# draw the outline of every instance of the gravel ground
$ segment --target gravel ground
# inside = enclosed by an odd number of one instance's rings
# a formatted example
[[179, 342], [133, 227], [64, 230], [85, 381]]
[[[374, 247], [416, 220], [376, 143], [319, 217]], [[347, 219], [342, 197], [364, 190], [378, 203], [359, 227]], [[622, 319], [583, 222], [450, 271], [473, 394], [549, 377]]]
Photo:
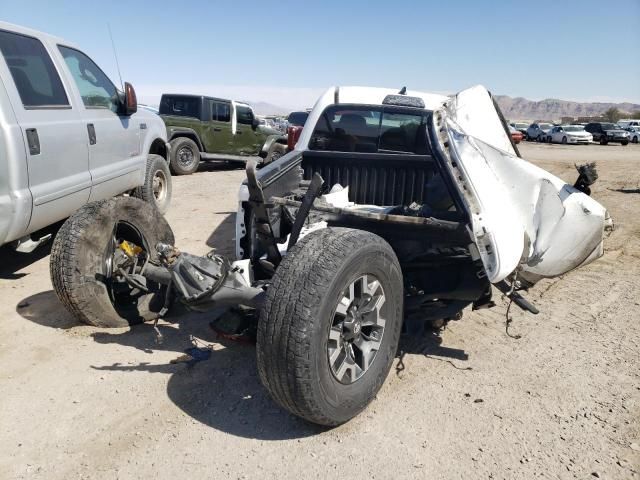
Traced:
[[[463, 320], [451, 324], [440, 336], [402, 339], [400, 356], [377, 398], [365, 412], [344, 426], [328, 430], [304, 423], [278, 408], [267, 395], [257, 377], [254, 346], [218, 342], [208, 324], [212, 316], [189, 314], [160, 324], [166, 341], [156, 345], [152, 328], [145, 324], [132, 329], [102, 330], [77, 324], [58, 302], [49, 281], [47, 248], [26, 257], [0, 248], [0, 478], [95, 479], [256, 478], [494, 478], [591, 478], [640, 479], [640, 145], [574, 146], [527, 144], [520, 147], [525, 157], [571, 182], [577, 177], [572, 164], [596, 159], [600, 176], [592, 195], [609, 208], [617, 227], [607, 240], [603, 259], [561, 278], [541, 282], [527, 295], [542, 311], [537, 317], [515, 310], [512, 331], [523, 336], [517, 341], [504, 335], [505, 303], [498, 295], [495, 309], [465, 313]], [[202, 255], [214, 244], [223, 254], [233, 252], [233, 221], [236, 193], [243, 171], [211, 165], [190, 177], [174, 177], [173, 204], [167, 216], [181, 249]], [[169, 363], [191, 345], [192, 339], [214, 346], [211, 358], [192, 366]]]

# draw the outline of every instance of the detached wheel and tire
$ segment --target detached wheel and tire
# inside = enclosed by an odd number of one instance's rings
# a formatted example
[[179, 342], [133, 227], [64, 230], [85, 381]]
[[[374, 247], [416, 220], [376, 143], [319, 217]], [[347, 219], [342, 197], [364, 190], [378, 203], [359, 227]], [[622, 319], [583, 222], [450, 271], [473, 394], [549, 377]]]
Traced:
[[177, 175], [189, 175], [197, 171], [200, 161], [200, 153], [197, 144], [189, 138], [184, 137], [180, 137], [171, 141], [171, 150], [170, 161], [171, 171]]
[[137, 187], [134, 192], [134, 196], [143, 200], [155, 206], [163, 215], [168, 209], [171, 201], [172, 191], [171, 174], [169, 168], [165, 159], [161, 155], [150, 154], [147, 159], [145, 182], [142, 186]]
[[158, 262], [154, 246], [159, 242], [174, 244], [174, 236], [167, 222], [157, 209], [148, 203], [132, 197], [118, 197], [111, 199], [87, 204], [68, 219], [58, 232], [53, 243], [50, 260], [50, 273], [55, 292], [65, 307], [84, 323], [99, 327], [124, 327], [156, 318], [164, 305], [165, 287], [151, 281], [147, 281], [146, 291], [132, 287], [125, 281], [118, 260], [124, 257], [118, 246], [126, 242], [128, 247], [137, 252], [138, 267], [147, 261]]
[[372, 401], [388, 374], [395, 356], [403, 319], [403, 283], [401, 270], [397, 257], [388, 243], [380, 237], [369, 232], [344, 228], [328, 228], [306, 237], [289, 251], [276, 271], [259, 319], [257, 342], [258, 371], [263, 384], [277, 403], [295, 415], [317, 424], [333, 426], [346, 422], [358, 414]]

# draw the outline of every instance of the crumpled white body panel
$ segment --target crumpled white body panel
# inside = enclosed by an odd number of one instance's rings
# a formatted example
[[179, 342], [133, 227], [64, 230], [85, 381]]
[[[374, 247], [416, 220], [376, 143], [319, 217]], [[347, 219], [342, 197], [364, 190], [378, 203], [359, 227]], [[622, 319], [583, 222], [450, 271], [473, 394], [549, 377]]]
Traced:
[[608, 216], [605, 208], [592, 198], [569, 185], [559, 178], [517, 156], [501, 123], [488, 92], [484, 87], [474, 87], [458, 94], [436, 117], [437, 128], [445, 126], [439, 135], [442, 151], [449, 160], [449, 165], [471, 212], [473, 236], [490, 281], [494, 283], [501, 281], [518, 268], [522, 277], [533, 282], [542, 277], [555, 277], [602, 256], [604, 228]]

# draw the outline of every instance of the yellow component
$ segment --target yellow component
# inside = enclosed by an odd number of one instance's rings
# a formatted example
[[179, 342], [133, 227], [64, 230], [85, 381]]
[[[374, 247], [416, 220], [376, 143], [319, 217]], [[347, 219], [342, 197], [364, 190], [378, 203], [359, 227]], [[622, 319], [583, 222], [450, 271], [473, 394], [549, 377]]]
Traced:
[[119, 246], [119, 247], [128, 257], [132, 258], [136, 256], [144, 250], [140, 247], [127, 241], [123, 241]]

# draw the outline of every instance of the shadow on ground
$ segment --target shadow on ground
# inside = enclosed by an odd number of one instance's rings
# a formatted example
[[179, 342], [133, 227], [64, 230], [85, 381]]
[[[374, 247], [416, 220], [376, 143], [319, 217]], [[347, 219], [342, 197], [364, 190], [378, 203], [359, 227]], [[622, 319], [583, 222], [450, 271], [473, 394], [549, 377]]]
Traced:
[[228, 256], [231, 258], [235, 258], [235, 245], [234, 241], [235, 237], [235, 226], [236, 212], [216, 212], [216, 214], [225, 215], [226, 216], [210, 235], [206, 241], [206, 245], [211, 248], [215, 248], [219, 254]]
[[620, 193], [631, 194], [640, 194], [640, 188], [632, 189], [627, 189], [622, 188], [618, 189], [614, 189], [612, 190]]
[[26, 273], [17, 273], [22, 269], [42, 259], [50, 254], [52, 242], [50, 240], [48, 243], [37, 248], [34, 252], [28, 253], [21, 253], [17, 252], [7, 245], [0, 247], [0, 279], [5, 280], [15, 280], [23, 277], [27, 275]]
[[[160, 344], [152, 324], [137, 325], [127, 331], [106, 329], [90, 334], [94, 341], [101, 344], [112, 344], [135, 348], [149, 355], [149, 360], [134, 365], [117, 363], [109, 365], [93, 364], [91, 368], [125, 373], [138, 371], [169, 374], [167, 393], [172, 402], [192, 418], [215, 429], [240, 437], [268, 440], [281, 440], [307, 437], [324, 432], [324, 428], [310, 424], [288, 413], [273, 402], [259, 380], [254, 346], [219, 340], [209, 323], [223, 312], [201, 314], [185, 312], [172, 316], [157, 326], [163, 338]], [[16, 309], [23, 318], [47, 327], [69, 329], [80, 325], [62, 306], [52, 290], [29, 297], [20, 302]], [[468, 359], [464, 351], [440, 346], [441, 339], [435, 331], [427, 331], [419, 337], [402, 337], [398, 353], [400, 365], [405, 354], [419, 354], [446, 361]], [[184, 363], [158, 363], [153, 354], [157, 351], [175, 352], [174, 360], [182, 360], [185, 350], [195, 345], [201, 347], [216, 344], [209, 359], [192, 364]]]
[[236, 170], [245, 169], [245, 164], [240, 162], [220, 161], [202, 161], [200, 164], [196, 173], [203, 172], [229, 171]]

